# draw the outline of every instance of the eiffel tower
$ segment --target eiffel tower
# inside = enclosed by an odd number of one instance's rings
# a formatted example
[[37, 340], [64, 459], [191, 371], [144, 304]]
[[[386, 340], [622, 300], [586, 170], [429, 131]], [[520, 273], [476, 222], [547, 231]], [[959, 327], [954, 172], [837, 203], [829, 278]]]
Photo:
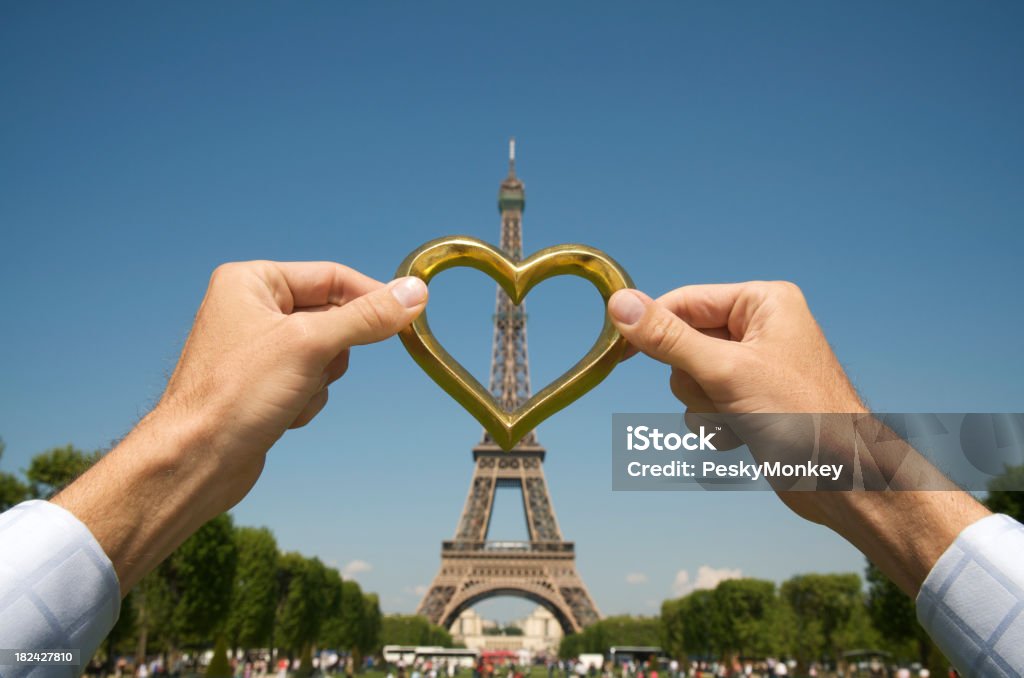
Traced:
[[[466, 502], [453, 540], [442, 542], [440, 569], [416, 612], [448, 629], [463, 611], [488, 598], [507, 595], [522, 597], [544, 606], [553, 614], [566, 634], [578, 632], [601, 617], [576, 568], [574, 544], [563, 539], [554, 513], [543, 470], [546, 451], [539, 443], [533, 430], [509, 452], [502, 451], [485, 431], [481, 442], [473, 448], [474, 472]], [[497, 293], [489, 390], [504, 408], [511, 411], [530, 397], [525, 305], [515, 306], [499, 285]], [[515, 139], [509, 145], [509, 173], [499, 187], [498, 205], [501, 216], [501, 247], [514, 261], [522, 259], [522, 234], [521, 219], [525, 204], [524, 184], [515, 174]], [[530, 540], [525, 542], [487, 541], [496, 488], [511, 487], [521, 491]]]

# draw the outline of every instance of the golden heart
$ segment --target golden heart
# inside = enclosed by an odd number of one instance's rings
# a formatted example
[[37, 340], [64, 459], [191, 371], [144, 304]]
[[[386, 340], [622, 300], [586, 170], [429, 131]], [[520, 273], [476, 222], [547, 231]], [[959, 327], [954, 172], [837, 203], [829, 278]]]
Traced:
[[[442, 347], [430, 329], [425, 311], [408, 327], [400, 332], [400, 338], [408, 352], [425, 372], [482, 424], [501, 448], [507, 451], [542, 421], [570, 404], [604, 380], [621, 359], [626, 347], [626, 341], [615, 328], [606, 311], [603, 328], [593, 346], [579, 362], [512, 412], [503, 409], [488, 390]], [[465, 236], [450, 236], [428, 242], [411, 253], [398, 268], [395, 277], [416, 276], [428, 283], [435, 275], [447, 269], [462, 266], [478, 269], [492, 277], [506, 292], [514, 304], [518, 305], [533, 287], [546, 279], [560, 275], [575, 275], [590, 281], [598, 290], [606, 303], [615, 291], [633, 286], [629, 276], [612, 258], [597, 249], [575, 244], [558, 245], [541, 250], [521, 262], [513, 262], [503, 252], [480, 240]]]

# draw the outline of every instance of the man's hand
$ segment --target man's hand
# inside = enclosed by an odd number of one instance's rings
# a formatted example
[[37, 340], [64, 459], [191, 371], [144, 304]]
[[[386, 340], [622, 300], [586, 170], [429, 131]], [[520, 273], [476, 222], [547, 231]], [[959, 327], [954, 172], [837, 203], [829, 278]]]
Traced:
[[223, 264], [214, 273], [179, 362], [159, 403], [124, 441], [91, 470], [53, 500], [73, 513], [89, 527], [116, 567], [123, 594], [204, 522], [235, 505], [251, 488], [263, 469], [266, 453], [287, 429], [306, 425], [327, 404], [328, 386], [346, 372], [350, 347], [380, 341], [405, 328], [423, 309], [427, 299], [426, 285], [418, 278], [402, 278], [385, 285], [341, 264], [255, 262]]
[[423, 310], [427, 296], [426, 285], [417, 278], [404, 278], [385, 285], [341, 264], [322, 262], [286, 263], [259, 261], [223, 265], [215, 270], [180, 360], [156, 409], [217, 424], [215, 445], [218, 468], [231, 468], [235, 479], [225, 498], [225, 510], [243, 497], [262, 470], [263, 456], [288, 428], [300, 427], [312, 420], [328, 401], [328, 386], [343, 375], [348, 365], [350, 347], [381, 341], [405, 327]]
[[[700, 424], [700, 415], [712, 414], [813, 413], [860, 413], [867, 412], [814, 319], [799, 288], [789, 282], [756, 282], [739, 284], [685, 286], [664, 294], [655, 302], [641, 292], [626, 289], [610, 298], [609, 309], [620, 331], [633, 347], [671, 366], [670, 387], [674, 395], [687, 406], [687, 421]], [[762, 448], [792, 447], [782, 440], [781, 445], [767, 444], [770, 432], [756, 430], [757, 424], [772, 422], [777, 429], [781, 418], [753, 417], [732, 419], [720, 439], [719, 449], [728, 449], [746, 441], [758, 460], [787, 461]], [[781, 498], [798, 514], [816, 522], [826, 522], [812, 492], [782, 493]]]
[[[671, 366], [670, 390], [688, 407], [688, 420], [693, 414], [824, 413], [866, 414], [866, 410], [815, 321], [800, 290], [789, 282], [753, 282], [749, 283], [681, 287], [655, 300], [635, 290], [621, 290], [612, 296], [607, 307], [614, 323], [633, 348]], [[964, 492], [835, 492], [779, 492], [782, 500], [801, 516], [829, 526], [857, 546], [907, 592], [914, 595], [932, 565], [963, 528], [989, 513]], [[765, 453], [755, 444], [778, 436], [778, 431], [755, 431], [757, 417], [733, 419], [741, 425], [735, 433], [748, 442], [755, 456]], [[844, 459], [854, 469], [852, 436], [826, 452]], [[885, 459], [885, 450], [870, 450], [874, 440], [860, 441], [861, 451]], [[787, 449], [784, 441], [768, 448]], [[919, 473], [921, 463], [908, 471]]]
[[815, 321], [798, 286], [785, 282], [755, 282], [739, 284], [684, 286], [661, 296], [656, 303], [639, 291], [625, 289], [612, 297], [608, 307], [619, 330], [635, 348], [672, 367], [670, 386], [674, 395], [696, 413], [862, 412], [866, 411]]

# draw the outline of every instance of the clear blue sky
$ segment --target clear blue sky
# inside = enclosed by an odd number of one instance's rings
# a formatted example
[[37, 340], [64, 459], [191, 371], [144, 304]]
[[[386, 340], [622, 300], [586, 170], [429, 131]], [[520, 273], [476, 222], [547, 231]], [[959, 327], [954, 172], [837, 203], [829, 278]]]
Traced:
[[[250, 258], [339, 260], [386, 280], [409, 250], [440, 234], [465, 233], [494, 241], [499, 227], [495, 203], [509, 135], [519, 138], [520, 173], [527, 184], [526, 251], [573, 240], [606, 249], [652, 294], [689, 283], [784, 277], [800, 284], [850, 375], [873, 407], [893, 411], [1023, 411], [1020, 279], [1024, 218], [1024, 7], [1018, 3], [397, 3], [5, 4], [0, 9], [0, 221], [6, 306], [0, 331], [0, 433], [8, 443], [3, 468], [23, 468], [32, 454], [61, 443], [102, 448], [125, 433], [159, 396], [213, 268], [220, 262]], [[257, 489], [233, 512], [238, 523], [270, 525], [281, 544], [336, 564], [369, 563], [356, 577], [392, 611], [411, 611], [438, 567], [440, 540], [451, 537], [467, 490], [479, 427], [420, 372], [396, 340], [354, 352], [352, 366], [318, 421], [275, 447]], [[603, 612], [653, 612], [683, 569], [693, 581], [702, 565], [780, 581], [800, 571], [862, 571], [863, 559], [836, 536], [791, 516], [771, 494], [617, 493], [610, 492], [610, 412], [676, 410], [662, 366], [638, 358], [622, 366], [597, 390], [540, 428], [555, 505], [565, 537], [576, 540], [580, 569]], [[528, 299], [534, 383], [546, 382], [583, 351], [600, 324], [597, 296], [580, 281], [546, 283]], [[483, 377], [489, 356], [493, 284], [475, 272], [454, 271], [432, 285], [431, 321], [454, 354]], [[513, 520], [499, 516], [496, 529], [514, 531]]]

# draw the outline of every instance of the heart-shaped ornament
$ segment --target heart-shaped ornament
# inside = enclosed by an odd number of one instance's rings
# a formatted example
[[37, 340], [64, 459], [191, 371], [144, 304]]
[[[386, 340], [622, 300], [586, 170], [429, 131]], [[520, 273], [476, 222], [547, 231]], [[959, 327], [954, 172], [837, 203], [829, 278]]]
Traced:
[[[605, 310], [604, 325], [593, 346], [579, 362], [512, 412], [504, 410], [489, 391], [443, 348], [430, 329], [425, 312], [399, 334], [409, 354], [431, 378], [480, 422], [502, 449], [509, 450], [539, 423], [570, 404], [604, 380], [621, 359], [626, 348], [626, 342], [616, 329]], [[398, 268], [395, 277], [416, 276], [428, 283], [435, 275], [447, 269], [460, 266], [474, 268], [492, 277], [506, 292], [514, 304], [518, 305], [533, 287], [552, 276], [575, 275], [587, 280], [597, 288], [606, 303], [616, 290], [634, 286], [631, 279], [618, 263], [600, 250], [577, 244], [560, 245], [544, 249], [519, 262], [512, 261], [500, 250], [480, 240], [465, 236], [450, 236], [428, 242], [411, 253]]]

